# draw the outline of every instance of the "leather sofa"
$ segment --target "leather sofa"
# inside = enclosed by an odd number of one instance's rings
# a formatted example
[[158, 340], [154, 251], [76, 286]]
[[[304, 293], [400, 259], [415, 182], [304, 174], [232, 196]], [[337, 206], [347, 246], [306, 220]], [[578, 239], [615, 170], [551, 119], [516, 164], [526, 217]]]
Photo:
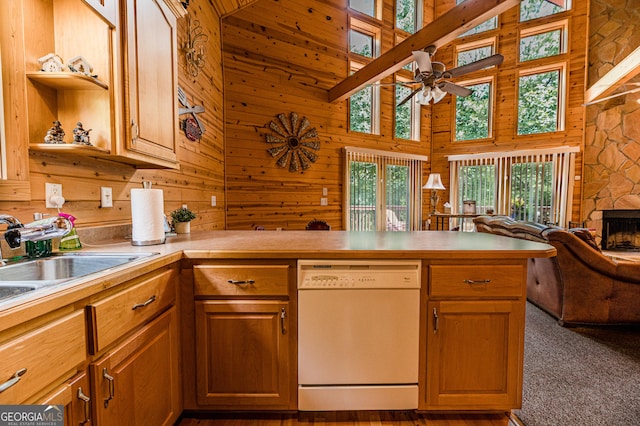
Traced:
[[623, 324], [640, 323], [640, 262], [615, 260], [603, 254], [597, 246], [592, 236], [585, 228], [566, 229], [534, 223], [517, 221], [507, 216], [478, 216], [474, 221], [477, 231], [510, 237], [542, 242], [553, 245], [557, 251], [557, 255], [551, 258], [537, 259], [529, 259], [527, 275], [527, 299], [556, 318], [560, 325], [567, 326], [586, 324]]

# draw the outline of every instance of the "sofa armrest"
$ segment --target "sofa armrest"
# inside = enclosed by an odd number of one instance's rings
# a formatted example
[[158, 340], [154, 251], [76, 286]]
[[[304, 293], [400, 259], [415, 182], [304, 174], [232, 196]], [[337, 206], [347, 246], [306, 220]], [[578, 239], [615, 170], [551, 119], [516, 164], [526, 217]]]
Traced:
[[573, 234], [560, 229], [548, 229], [543, 233], [550, 243], [555, 246], [558, 251], [563, 249], [560, 245], [570, 252], [575, 259], [583, 264], [587, 267], [613, 279], [627, 282], [640, 283], [640, 262], [619, 261], [615, 261], [606, 256]]

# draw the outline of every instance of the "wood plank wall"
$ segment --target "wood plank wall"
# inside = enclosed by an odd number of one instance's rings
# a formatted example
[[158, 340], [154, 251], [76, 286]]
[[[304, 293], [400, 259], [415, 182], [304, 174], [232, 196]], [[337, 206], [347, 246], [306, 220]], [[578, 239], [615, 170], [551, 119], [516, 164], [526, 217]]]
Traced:
[[[431, 168], [442, 175], [445, 186], [449, 188], [447, 155], [452, 154], [558, 146], [582, 146], [584, 117], [583, 97], [585, 85], [588, 9], [588, 2], [575, 2], [573, 10], [564, 14], [572, 22], [571, 51], [561, 58], [567, 61], [570, 92], [566, 117], [566, 131], [546, 135], [515, 137], [515, 86], [517, 82], [516, 46], [518, 29], [517, 7], [502, 15], [498, 39], [498, 51], [506, 56], [499, 72], [495, 138], [484, 142], [452, 143], [453, 113], [450, 95], [435, 106], [422, 108], [422, 137], [419, 143], [393, 139], [393, 93], [391, 88], [382, 88], [381, 134], [375, 137], [347, 131], [348, 102], [326, 103], [326, 91], [347, 75], [347, 31], [346, 0], [317, 1], [291, 0], [284, 4], [276, 0], [261, 0], [223, 19], [223, 37], [225, 88], [225, 119], [227, 191], [227, 228], [232, 229], [253, 229], [256, 225], [268, 228], [301, 229], [312, 218], [327, 220], [336, 229], [343, 229], [342, 216], [343, 146], [354, 146], [427, 155], [433, 160], [424, 171], [424, 182]], [[279, 167], [266, 151], [265, 135], [271, 133], [267, 125], [280, 113], [305, 115], [317, 129], [321, 140], [320, 159], [307, 171], [295, 174]], [[388, 1], [384, 8], [383, 22], [390, 27], [382, 35], [382, 51], [392, 47], [393, 9]], [[455, 4], [455, 0], [439, 0], [425, 4], [425, 16], [439, 15]], [[438, 50], [437, 59], [452, 67], [453, 48], [449, 46]], [[574, 220], [580, 215], [581, 185], [577, 181], [572, 206]], [[329, 206], [321, 206], [322, 188], [328, 188]], [[427, 217], [429, 197], [423, 194], [423, 218]], [[576, 174], [581, 175], [583, 157], [579, 153]], [[447, 190], [441, 199], [449, 199]]]
[[[348, 101], [327, 103], [327, 90], [348, 75], [347, 53], [348, 23], [345, 0], [292, 0], [285, 3], [274, 0], [261, 0], [223, 19], [223, 37], [225, 88], [225, 120], [227, 192], [227, 228], [232, 229], [252, 229], [259, 225], [269, 229], [302, 229], [314, 217], [329, 222], [333, 229], [343, 229], [342, 217], [343, 149], [346, 145], [425, 155], [429, 155], [430, 146], [428, 137], [416, 142], [393, 139], [393, 87], [381, 88], [381, 135], [367, 135], [347, 131]], [[321, 144], [318, 161], [302, 173], [278, 167], [275, 160], [266, 151], [269, 146], [265, 141], [265, 135], [270, 134], [269, 124], [280, 113], [290, 116], [291, 111], [308, 118], [312, 126], [317, 129]], [[393, 45], [394, 33], [386, 30], [381, 37], [383, 51]], [[390, 29], [394, 10], [388, 2], [383, 9], [383, 20]], [[429, 108], [423, 108], [422, 133], [430, 134]], [[320, 206], [323, 187], [328, 189], [328, 206]]]
[[[137, 170], [130, 166], [92, 158], [52, 155], [40, 152], [29, 154], [29, 180], [31, 188], [31, 200], [24, 202], [0, 201], [0, 212], [14, 215], [24, 222], [31, 222], [33, 212], [57, 213], [54, 209], [45, 209], [44, 182], [61, 183], [66, 203], [62, 210], [77, 217], [77, 227], [82, 228], [126, 224], [131, 223], [130, 190], [141, 186], [142, 180], [154, 182], [154, 187], [163, 189], [166, 213], [186, 203], [199, 216], [192, 223], [192, 230], [225, 229], [223, 107], [222, 101], [223, 79], [221, 66], [220, 23], [218, 14], [207, 0], [192, 0], [188, 10], [192, 20], [199, 20], [208, 37], [206, 65], [195, 79], [186, 72], [184, 55], [179, 53], [179, 83], [187, 93], [191, 104], [205, 105], [206, 111], [198, 116], [207, 128], [200, 142], [191, 142], [181, 132], [177, 154], [181, 170]], [[113, 208], [100, 209], [100, 186], [113, 187]], [[178, 22], [178, 45], [182, 48], [187, 36], [187, 18], [180, 18]], [[16, 122], [6, 123], [9, 129], [21, 129], [23, 125], [22, 117], [17, 117]], [[24, 74], [24, 63], [16, 62], [2, 66], [10, 66]], [[211, 198], [214, 194], [217, 199], [217, 207], [211, 207]], [[67, 135], [73, 130], [66, 124]], [[12, 130], [9, 134], [18, 134]]]

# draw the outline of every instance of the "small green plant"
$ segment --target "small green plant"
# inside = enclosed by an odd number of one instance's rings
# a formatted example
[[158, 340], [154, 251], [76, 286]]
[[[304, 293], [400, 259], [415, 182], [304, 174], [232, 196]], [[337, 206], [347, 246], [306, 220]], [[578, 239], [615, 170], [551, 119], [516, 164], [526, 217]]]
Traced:
[[185, 207], [182, 207], [175, 210], [170, 213], [173, 223], [184, 222], [189, 222], [197, 217], [192, 211]]

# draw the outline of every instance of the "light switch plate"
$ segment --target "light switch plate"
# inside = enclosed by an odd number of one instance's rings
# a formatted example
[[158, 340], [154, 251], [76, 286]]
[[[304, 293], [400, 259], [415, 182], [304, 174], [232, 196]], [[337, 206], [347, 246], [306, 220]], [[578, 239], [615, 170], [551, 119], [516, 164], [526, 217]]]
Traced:
[[109, 208], [113, 207], [112, 187], [101, 187], [101, 208]]

